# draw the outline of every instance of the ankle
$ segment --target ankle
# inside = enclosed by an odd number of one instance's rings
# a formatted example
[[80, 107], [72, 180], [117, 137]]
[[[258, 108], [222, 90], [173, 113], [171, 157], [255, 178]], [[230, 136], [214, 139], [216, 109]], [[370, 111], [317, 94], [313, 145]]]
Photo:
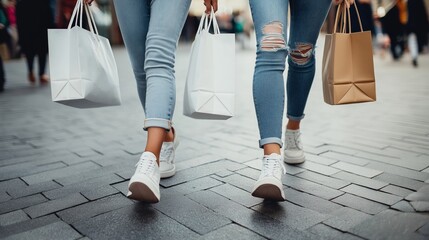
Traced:
[[172, 127], [171, 130], [167, 132], [166, 136], [165, 134], [164, 142], [173, 142], [175, 137], [175, 131]]

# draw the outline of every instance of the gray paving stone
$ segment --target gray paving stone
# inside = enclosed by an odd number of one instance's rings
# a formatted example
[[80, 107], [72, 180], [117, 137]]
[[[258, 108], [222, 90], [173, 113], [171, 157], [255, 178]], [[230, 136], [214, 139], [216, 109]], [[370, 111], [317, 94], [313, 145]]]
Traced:
[[7, 201], [13, 198], [5, 192], [0, 192], [0, 203]]
[[54, 180], [64, 186], [81, 182], [86, 181], [93, 178], [109, 175], [112, 173], [118, 173], [124, 170], [125, 169], [134, 172], [135, 168], [134, 165], [127, 165], [120, 163], [122, 164], [109, 165], [104, 167], [89, 171], [85, 172], [80, 172], [75, 174], [71, 176], [65, 177], [57, 178]]
[[183, 196], [176, 192], [168, 190], [161, 192], [162, 198], [163, 200], [158, 204], [154, 205], [155, 210], [156, 209], [192, 230], [200, 234], [206, 234], [216, 229], [231, 223], [229, 219], [215, 212], [184, 196]]
[[375, 202], [356, 196], [349, 194], [345, 194], [341, 196], [332, 200], [333, 202], [355, 209], [373, 215], [383, 211], [389, 208], [387, 205], [382, 204]]
[[[189, 197], [195, 201], [213, 210], [218, 213], [223, 215], [242, 226], [243, 226], [269, 239], [321, 239], [312, 234], [294, 229], [282, 222], [249, 209], [237, 203], [231, 201], [213, 192], [206, 190], [190, 194]], [[234, 208], [234, 212], [230, 210]]]
[[35, 194], [37, 195], [33, 195], [21, 198], [10, 200], [6, 202], [0, 204], [0, 214], [6, 213], [9, 212], [20, 209], [37, 204], [42, 203], [47, 201], [47, 200], [44, 196], [40, 194]]
[[304, 230], [321, 222], [330, 217], [329, 215], [325, 215], [310, 209], [304, 208], [296, 205], [289, 202], [264, 202], [256, 206], [252, 207], [252, 209], [285, 223], [286, 224], [291, 227], [300, 230]]
[[371, 162], [371, 163], [366, 166], [366, 167], [379, 170], [388, 173], [417, 180], [422, 181], [428, 180], [429, 178], [429, 173], [416, 171], [401, 167], [395, 166], [390, 164], [386, 164], [377, 162]]
[[31, 185], [19, 188], [15, 188], [8, 190], [8, 192], [13, 198], [17, 198], [25, 196], [31, 195], [45, 191], [56, 189], [62, 187], [61, 185], [55, 182], [51, 181], [46, 181], [48, 182], [44, 182]]
[[424, 168], [428, 167], [428, 163], [424, 161], [420, 161], [416, 160], [414, 161], [408, 160], [404, 160], [399, 158], [384, 156], [376, 154], [365, 152], [357, 152], [356, 156], [373, 160], [374, 161], [382, 162], [388, 164], [395, 165], [397, 166], [419, 171], [424, 169]]
[[105, 186], [97, 187], [94, 189], [89, 190], [81, 192], [82, 195], [86, 198], [92, 201], [97, 199], [112, 195], [120, 192], [115, 188], [109, 185], [107, 185]]
[[55, 163], [44, 164], [40, 166], [35, 166], [13, 171], [9, 171], [5, 172], [0, 175], [0, 181], [28, 175], [33, 174], [43, 173], [44, 172], [61, 168], [67, 167], [68, 166], [63, 163], [59, 162], [55, 162]]
[[401, 213], [391, 210], [387, 210], [369, 219], [350, 229], [350, 232], [357, 235], [365, 238], [374, 239], [426, 239], [421, 235], [413, 233], [427, 222], [429, 217], [422, 215], [414, 213]]
[[403, 197], [401, 197], [381, 192], [376, 191], [356, 185], [353, 184], [341, 189], [343, 191], [368, 199], [381, 203], [388, 205], [393, 205], [403, 199]]
[[403, 197], [407, 197], [410, 194], [414, 192], [414, 191], [396, 186], [392, 185], [389, 185], [381, 189], [381, 191], [393, 194], [399, 196]]
[[44, 226], [48, 225], [52, 223], [59, 222], [60, 220], [59, 218], [52, 214], [53, 215], [49, 215], [34, 219], [19, 222], [5, 226], [1, 229], [0, 234], [0, 238], [2, 239], [6, 237], [35, 229]]
[[414, 201], [410, 202], [410, 203], [414, 209], [418, 212], [429, 212], [429, 201]]
[[[260, 171], [250, 167], [248, 168], [241, 169], [235, 172], [245, 177], [250, 178], [254, 180], [257, 180], [259, 177], [261, 172]], [[297, 168], [300, 169], [302, 168]]]
[[253, 187], [256, 182], [255, 180], [238, 174], [233, 174], [235, 175], [231, 175], [222, 179], [223, 182], [226, 182], [241, 189], [250, 193], [252, 191]]
[[402, 212], [415, 212], [414, 208], [411, 206], [409, 202], [402, 200], [404, 201], [401, 201], [391, 206], [391, 208]]
[[131, 205], [133, 202], [127, 198], [121, 195], [115, 195], [100, 199], [77, 206], [58, 212], [57, 215], [64, 221], [70, 224], [79, 221], [87, 219], [107, 212]]
[[247, 229], [236, 224], [230, 224], [215, 230], [203, 236], [202, 235], [202, 239], [207, 240], [220, 240], [218, 239], [227, 240], [260, 240], [267, 239]]
[[339, 172], [340, 170], [337, 169], [330, 166], [327, 166], [320, 164], [308, 161], [307, 161], [302, 164], [296, 166], [298, 166], [302, 168], [325, 175], [327, 175], [329, 176]]
[[293, 188], [325, 199], [329, 200], [339, 196], [343, 194], [345, 192], [338, 190], [334, 189], [315, 183], [293, 176], [289, 175], [285, 175], [283, 178], [283, 184], [285, 185]]
[[362, 238], [346, 233], [344, 233], [328, 226], [323, 224], [318, 224], [309, 229], [309, 231], [321, 237], [323, 237], [327, 239], [344, 240], [357, 240], [362, 239]]
[[249, 192], [236, 187], [229, 184], [225, 184], [218, 186], [210, 189], [210, 190], [219, 194], [244, 206], [249, 207], [255, 206], [263, 201], [263, 199], [252, 197]]
[[206, 177], [201, 178], [178, 185], [167, 189], [177, 192], [178, 192], [184, 195], [194, 192], [211, 188], [222, 184], [222, 182], [215, 179], [211, 177], [208, 176]]
[[139, 240], [146, 236], [150, 236], [154, 239], [169, 239], [173, 238], [178, 239], [197, 239], [199, 235], [170, 218], [154, 209], [148, 205], [138, 203], [130, 206], [119, 209], [82, 221], [80, 221], [73, 225], [79, 232], [94, 240], [101, 239], [122, 239], [126, 236], [127, 239], [132, 239]]
[[221, 157], [211, 154], [204, 154], [206, 155], [199, 156], [195, 158], [188, 159], [184, 161], [178, 162], [176, 164], [176, 171], [178, 171], [191, 168], [191, 167], [195, 167], [200, 165], [218, 161], [223, 159]]
[[106, 186], [110, 184], [116, 183], [124, 181], [123, 179], [118, 176], [113, 174], [109, 174], [102, 177], [101, 177], [90, 179], [86, 181], [73, 184], [64, 186], [64, 187], [57, 189], [50, 190], [43, 193], [44, 195], [50, 199], [57, 199], [74, 193], [91, 191], [101, 186]]
[[417, 190], [427, 184], [425, 184], [425, 183], [411, 179], [404, 177], [387, 173], [383, 173], [383, 174], [376, 176], [374, 179], [393, 184], [394, 185], [402, 187], [413, 190]]
[[287, 201], [291, 202], [295, 204], [318, 212], [324, 214], [329, 214], [334, 211], [341, 207], [341, 205], [339, 205], [333, 202], [308, 194], [304, 192], [297, 191], [293, 189], [289, 188], [288, 188], [284, 190]]
[[72, 240], [81, 237], [81, 235], [69, 225], [63, 222], [56, 222], [45, 226], [14, 235], [7, 237], [6, 239], [11, 240], [15, 239], [18, 240], [22, 240], [26, 239], [30, 240], [37, 239], [62, 239], [66, 240], [68, 239]]
[[349, 229], [362, 222], [370, 218], [372, 216], [371, 215], [352, 209], [353, 208], [344, 207], [332, 212], [333, 217], [323, 221], [323, 223], [329, 226], [339, 230], [343, 232], [347, 232]]
[[[321, 155], [306, 154], [306, 160], [307, 160], [320, 164], [327, 165], [331, 165], [339, 161], [337, 160], [325, 157]], [[305, 150], [307, 153], [307, 148]]]
[[125, 196], [127, 195], [128, 191], [128, 186], [129, 182], [127, 181], [119, 183], [110, 185], [119, 191]]
[[30, 219], [22, 210], [17, 210], [15, 211], [0, 215], [0, 226], [5, 226], [16, 223], [24, 221]]
[[329, 187], [335, 189], [339, 189], [344, 187], [350, 184], [350, 182], [348, 182], [331, 177], [330, 177], [316, 173], [310, 171], [306, 171], [295, 175], [298, 177], [306, 179]]
[[368, 168], [355, 165], [343, 162], [339, 162], [332, 165], [331, 166], [354, 174], [369, 178], [372, 178], [384, 172], [376, 170], [375, 170]]
[[227, 160], [223, 160], [215, 162], [206, 164], [176, 172], [174, 178], [162, 179], [160, 185], [164, 187], [169, 187], [199, 178], [210, 175], [223, 170], [229, 170], [234, 171], [245, 167], [244, 165]]
[[338, 173], [331, 176], [333, 176], [333, 177], [345, 180], [353, 183], [358, 185], [370, 188], [377, 190], [382, 188], [383, 187], [388, 185], [388, 183], [360, 176], [350, 173], [342, 171]]
[[0, 184], [0, 191], [4, 192], [16, 188], [25, 188], [27, 185], [21, 179], [17, 178], [8, 180], [4, 181], [1, 181]]
[[76, 172], [82, 172], [87, 171], [101, 167], [91, 162], [84, 162], [86, 163], [82, 163], [62, 168], [32, 175], [28, 176], [22, 178], [26, 183], [31, 185], [34, 184], [52, 180], [56, 178], [58, 178], [72, 175]]
[[48, 201], [40, 204], [34, 205], [24, 209], [24, 210], [31, 218], [35, 218], [46, 215], [74, 206], [87, 202], [87, 201], [89, 201], [80, 194], [76, 193], [77, 194], [68, 195], [67, 197]]
[[231, 175], [235, 173], [228, 170], [223, 170], [225, 171], [222, 171], [215, 173], [216, 175], [223, 178]]
[[425, 225], [418, 229], [418, 233], [425, 235], [429, 235], [429, 223], [426, 223]]
[[369, 161], [365, 159], [352, 156], [335, 152], [330, 151], [322, 154], [321, 156], [328, 158], [334, 159], [339, 161], [346, 162], [356, 165], [363, 166], [367, 165], [369, 162]]

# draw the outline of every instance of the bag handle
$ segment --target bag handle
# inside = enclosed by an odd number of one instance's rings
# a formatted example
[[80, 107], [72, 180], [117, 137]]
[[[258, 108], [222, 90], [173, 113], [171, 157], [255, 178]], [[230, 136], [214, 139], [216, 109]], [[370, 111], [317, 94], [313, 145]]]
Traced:
[[210, 14], [203, 14], [201, 18], [197, 33], [198, 34], [199, 34], [204, 30], [208, 31], [213, 23], [214, 34], [220, 34], [220, 30], [218, 24], [213, 8], [212, 8]]
[[68, 29], [71, 29], [73, 25], [74, 26], [78, 26], [82, 28], [83, 28], [83, 12], [85, 12], [87, 19], [90, 31], [98, 36], [99, 36], [98, 30], [95, 21], [92, 11], [89, 8], [88, 4], [84, 3], [83, 0], [77, 0], [76, 4], [69, 22]]
[[[334, 29], [333, 33], [337, 33], [338, 27], [338, 21], [342, 22], [339, 33], [346, 33], [346, 29], [347, 21], [348, 20], [349, 29], [348, 33], [351, 33], [351, 17], [350, 10], [343, 1], [339, 6], [338, 6], [334, 25]], [[360, 28], [360, 31], [363, 32], [363, 28], [361, 20], [359, 11], [356, 5], [356, 3], [352, 4], [354, 5], [356, 11], [359, 24]]]

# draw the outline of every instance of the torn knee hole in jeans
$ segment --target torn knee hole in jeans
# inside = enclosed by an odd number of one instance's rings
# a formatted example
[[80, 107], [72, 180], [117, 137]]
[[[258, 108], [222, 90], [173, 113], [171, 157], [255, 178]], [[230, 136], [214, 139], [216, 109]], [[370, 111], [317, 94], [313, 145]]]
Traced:
[[274, 52], [282, 49], [286, 49], [285, 38], [284, 40], [283, 31], [283, 25], [281, 22], [275, 21], [270, 23], [269, 23], [263, 27], [262, 32], [264, 36], [263, 37], [261, 41], [261, 50], [264, 51], [269, 51]]
[[295, 49], [290, 49], [289, 54], [290, 57], [293, 62], [299, 65], [303, 65], [307, 63], [308, 63], [312, 56], [313, 52], [313, 45], [309, 43], [296, 43], [295, 45]]

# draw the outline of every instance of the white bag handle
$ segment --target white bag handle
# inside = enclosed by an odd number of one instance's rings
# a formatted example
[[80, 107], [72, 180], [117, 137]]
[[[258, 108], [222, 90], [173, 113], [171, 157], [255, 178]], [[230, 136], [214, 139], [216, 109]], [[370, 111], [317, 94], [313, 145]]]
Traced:
[[[91, 32], [97, 35], [98, 38], [98, 31], [92, 12], [89, 8], [87, 4], [82, 1], [84, 0], [77, 0], [77, 2], [69, 22], [68, 29], [71, 29], [73, 25], [74, 26], [78, 26], [82, 28], [83, 26], [83, 22], [82, 24], [83, 18], [83, 13], [85, 10], [85, 13], [87, 17], [88, 24]], [[78, 21], [79, 19], [79, 23], [78, 25]]]
[[212, 8], [210, 14], [204, 14], [202, 15], [198, 29], [197, 34], [199, 34], [204, 30], [209, 31], [210, 28], [213, 21], [213, 24], [214, 34], [220, 34], [219, 26], [218, 25], [215, 14], [213, 8]]

